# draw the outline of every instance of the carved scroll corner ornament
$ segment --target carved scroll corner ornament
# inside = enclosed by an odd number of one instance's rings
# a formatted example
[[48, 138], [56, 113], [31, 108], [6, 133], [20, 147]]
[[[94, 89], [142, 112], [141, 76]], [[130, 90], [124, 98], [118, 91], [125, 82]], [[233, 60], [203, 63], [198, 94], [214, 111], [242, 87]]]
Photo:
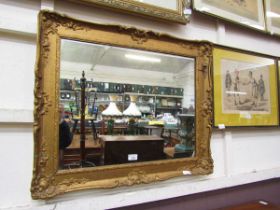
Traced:
[[138, 44], [142, 44], [148, 40], [149, 36], [145, 31], [137, 31], [139, 30], [135, 31], [135, 33], [132, 33], [131, 36], [132, 40], [136, 41]]
[[194, 168], [190, 168], [192, 176], [193, 175], [203, 175], [201, 174], [205, 175], [213, 173], [213, 161], [211, 157], [207, 158], [205, 158], [198, 160], [198, 161]]
[[38, 176], [38, 177], [32, 180], [32, 184], [31, 191], [33, 200], [34, 199], [43, 199], [50, 198], [60, 193], [57, 192], [57, 187], [54, 183], [54, 177], [52, 176], [47, 176], [49, 177], [43, 176]]
[[52, 101], [51, 101], [49, 96], [46, 92], [42, 91], [37, 91], [35, 94], [35, 100], [36, 98], [35, 105], [35, 109], [38, 111], [35, 113], [40, 113], [38, 114], [43, 115], [47, 113], [48, 113], [49, 109], [52, 105]]
[[57, 34], [58, 30], [58, 28], [60, 21], [59, 22], [60, 18], [54, 13], [52, 13], [47, 11], [43, 11], [42, 13], [41, 20], [41, 26], [45, 33], [44, 34], [44, 40], [46, 39], [49, 34]]
[[[39, 78], [37, 78], [35, 83], [34, 100], [34, 114], [33, 112], [34, 118], [33, 128], [34, 138], [37, 139], [38, 139], [39, 132], [41, 127], [40, 123], [40, 119], [42, 115], [37, 113], [41, 113], [42, 105], [42, 93], [40, 93], [40, 85]], [[39, 141], [35, 141], [35, 144], [39, 143], [37, 142]], [[36, 73], [37, 75], [37, 70]]]
[[213, 47], [211, 43], [207, 42], [204, 42], [200, 44], [199, 49], [199, 55], [201, 56], [205, 56], [209, 57], [212, 56], [212, 49]]
[[42, 31], [41, 45], [42, 47], [42, 57], [44, 58], [43, 62], [47, 62], [47, 61], [49, 54], [50, 48], [51, 42], [50, 44], [49, 35], [52, 34], [58, 34], [58, 32], [59, 26], [63, 26], [68, 29], [74, 31], [83, 30], [87, 30], [87, 28], [85, 28], [79, 24], [74, 22], [75, 21], [67, 20], [69, 19], [67, 16], [63, 15], [61, 16], [53, 12], [50, 12], [44, 9], [41, 13], [41, 22], [40, 20]]
[[185, 42], [178, 42], [178, 44], [179, 46], [184, 48], [188, 50], [196, 50], [197, 48], [197, 43], [190, 43], [186, 44]]
[[68, 29], [75, 31], [79, 30], [83, 30], [85, 29], [80, 23], [79, 25], [79, 21], [75, 21], [75, 23], [70, 17], [69, 19], [67, 15], [60, 15], [56, 13], [45, 10], [43, 11], [42, 12], [42, 25], [44, 29], [46, 29], [47, 34], [52, 33], [50, 34], [58, 33], [58, 28], [59, 26], [63, 26]]
[[45, 170], [47, 163], [49, 159], [49, 158], [46, 147], [47, 147], [45, 139], [43, 139], [43, 142], [41, 146], [40, 154], [38, 163], [42, 172], [45, 172]]
[[83, 185], [89, 182], [90, 180], [86, 178], [75, 178], [71, 177], [71, 178], [63, 180], [59, 185], [59, 189], [61, 189], [58, 191], [65, 192], [66, 192], [74, 186], [81, 185]]
[[153, 182], [160, 181], [161, 179], [156, 175], [149, 175], [144, 171], [135, 169], [135, 170], [132, 171], [128, 173], [127, 177], [123, 178], [125, 179], [119, 180], [117, 181], [117, 185], [115, 186], [128, 186], [142, 184], [147, 184]]
[[160, 34], [152, 31], [142, 30], [134, 28], [135, 27], [118, 26], [118, 30], [120, 33], [124, 32], [130, 34], [132, 40], [136, 42], [138, 43], [136, 44], [143, 44], [143, 43], [148, 41], [151, 36], [152, 35], [156, 36], [160, 36]]
[[203, 102], [202, 105], [202, 109], [201, 111], [203, 112], [200, 112], [204, 118], [205, 117], [210, 116], [211, 119], [211, 117], [213, 112], [213, 108], [212, 106], [213, 102], [212, 97], [212, 93], [210, 89], [207, 90], [208, 96]]
[[213, 50], [212, 52], [213, 48], [213, 47], [211, 43], [202, 43], [199, 48], [198, 55], [203, 58], [202, 59], [200, 71], [203, 71], [205, 73], [209, 73], [210, 69], [211, 69], [211, 65], [210, 65], [212, 60]]
[[43, 138], [42, 142], [43, 143], [37, 146], [40, 147], [39, 153], [37, 157], [36, 161], [34, 165], [33, 171], [32, 188], [31, 186], [32, 197], [36, 198], [40, 198], [42, 197], [41, 195], [46, 193], [47, 190], [47, 195], [42, 196], [45, 197], [49, 197], [50, 190], [49, 187], [54, 180], [54, 176], [50, 175], [51, 176], [46, 176], [46, 169], [49, 158], [46, 147], [47, 147], [46, 142]]
[[39, 176], [35, 179], [32, 182], [31, 193], [32, 191], [32, 197], [35, 199], [45, 199], [53, 197], [57, 195], [62, 194], [69, 191], [74, 187], [72, 186], [84, 185], [90, 181], [89, 179], [85, 178], [79, 179], [81, 178], [72, 178], [66, 179], [61, 182], [58, 185], [55, 180], [54, 175], [52, 176], [47, 176], [49, 177], [43, 176]]

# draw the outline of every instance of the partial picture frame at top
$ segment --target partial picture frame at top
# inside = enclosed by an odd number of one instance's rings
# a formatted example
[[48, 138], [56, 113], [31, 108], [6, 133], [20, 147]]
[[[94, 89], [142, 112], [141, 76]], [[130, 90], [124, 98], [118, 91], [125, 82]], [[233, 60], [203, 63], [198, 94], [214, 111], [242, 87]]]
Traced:
[[258, 30], [265, 31], [265, 24], [264, 11], [263, 0], [223, 0], [225, 1], [217, 0], [193, 0], [193, 8], [198, 11], [204, 13], [240, 24]]
[[215, 46], [213, 52], [213, 67], [214, 71], [213, 75], [214, 85], [214, 127], [243, 126], [277, 126], [279, 123], [278, 93], [276, 59], [272, 57], [257, 54], [250, 52], [235, 50], [223, 47]]
[[163, 0], [112, 0], [108, 1], [104, 0], [68, 0], [73, 2], [78, 3], [96, 6], [122, 13], [127, 13], [138, 16], [150, 18], [161, 21], [174, 23], [185, 24], [189, 23], [189, 17], [184, 14], [184, 10], [186, 6], [185, 0], [167, 0], [169, 1]]
[[272, 34], [276, 34], [280, 35], [280, 1], [276, 0], [265, 0], [265, 9], [266, 19], [267, 31]]

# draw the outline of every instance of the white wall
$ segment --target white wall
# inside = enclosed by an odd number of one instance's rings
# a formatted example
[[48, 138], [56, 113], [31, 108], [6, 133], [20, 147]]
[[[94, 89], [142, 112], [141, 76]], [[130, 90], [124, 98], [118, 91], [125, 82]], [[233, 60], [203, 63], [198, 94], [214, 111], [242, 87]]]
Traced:
[[212, 41], [218, 43], [273, 55], [279, 56], [280, 43], [278, 38], [273, 37], [238, 26], [226, 23], [220, 23], [209, 17], [197, 14], [192, 15], [191, 23], [185, 26], [181, 25], [164, 23], [107, 11], [102, 9], [59, 1], [54, 4], [52, 0], [25, 0], [21, 1], [11, 0], [0, 0], [0, 96], [0, 166], [1, 170], [0, 181], [0, 209], [103, 209], [158, 200], [253, 182], [280, 176], [280, 158], [278, 154], [280, 129], [276, 128], [236, 128], [221, 130], [214, 130], [211, 141], [212, 154], [214, 161], [214, 173], [208, 176], [190, 177], [182, 177], [153, 184], [105, 190], [91, 190], [69, 193], [48, 201], [36, 201], [32, 200], [29, 192], [32, 174], [33, 150], [32, 123], [34, 72], [36, 49], [35, 35], [36, 31], [36, 16], [40, 8], [49, 8], [78, 18], [101, 23], [111, 23], [135, 26], [139, 28], [144, 28], [171, 34], [180, 37], [188, 39], [200, 39]]

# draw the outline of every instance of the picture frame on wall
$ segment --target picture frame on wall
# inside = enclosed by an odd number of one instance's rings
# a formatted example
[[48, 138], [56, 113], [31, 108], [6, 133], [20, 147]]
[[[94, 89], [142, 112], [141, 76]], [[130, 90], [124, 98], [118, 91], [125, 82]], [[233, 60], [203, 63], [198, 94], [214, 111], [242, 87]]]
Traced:
[[265, 0], [265, 9], [266, 19], [267, 31], [268, 31], [272, 34], [276, 34], [280, 35], [280, 1], [278, 0]]
[[[277, 74], [278, 82], [278, 99], [279, 105], [278, 103], [278, 108], [280, 111], [280, 59], [278, 56], [277, 60], [276, 64], [277, 62], [277, 70], [278, 76]], [[279, 127], [280, 125], [280, 112], [278, 112], [279, 118], [278, 117], [279, 121]]]
[[185, 8], [187, 5], [185, 0], [167, 0], [169, 1], [163, 0], [109, 0], [111, 1], [105, 0], [69, 0], [76, 3], [96, 6], [111, 10], [122, 13], [126, 13], [138, 16], [145, 17], [166, 22], [176, 23], [183, 24], [187, 24], [189, 21], [189, 17], [185, 13]]
[[193, 0], [193, 8], [198, 11], [204, 13], [217, 17], [224, 19], [246, 26], [259, 30], [265, 31], [265, 27], [264, 6], [262, 0], [222, 0], [224, 1], [218, 0]]
[[223, 47], [215, 47], [213, 52], [214, 84], [214, 124], [216, 127], [225, 126], [277, 126], [279, 122], [278, 95], [278, 87], [276, 61], [277, 60], [272, 57], [260, 55], [245, 51], [239, 51]]

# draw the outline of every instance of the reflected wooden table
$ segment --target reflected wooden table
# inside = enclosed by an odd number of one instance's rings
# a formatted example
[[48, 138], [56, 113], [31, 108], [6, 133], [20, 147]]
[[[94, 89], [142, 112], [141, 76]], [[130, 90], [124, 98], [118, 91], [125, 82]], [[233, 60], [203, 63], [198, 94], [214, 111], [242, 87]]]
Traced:
[[150, 161], [154, 160], [165, 159], [164, 148], [164, 139], [158, 136], [150, 135], [118, 135], [114, 136], [110, 135], [100, 135], [101, 146], [104, 154], [104, 165], [113, 164], [117, 164], [133, 162]]
[[161, 127], [157, 126], [147, 125], [148, 126], [143, 126], [144, 129], [148, 131], [148, 133], [147, 131], [148, 135], [152, 135], [153, 134], [153, 130], [160, 130], [158, 129], [162, 130], [163, 129], [162, 125]]
[[[126, 133], [128, 126], [126, 125], [117, 125], [113, 127], [113, 132], [115, 133], [124, 135]], [[107, 134], [108, 130], [108, 127], [104, 125], [105, 126], [96, 127], [97, 133], [101, 134], [102, 135]]]

